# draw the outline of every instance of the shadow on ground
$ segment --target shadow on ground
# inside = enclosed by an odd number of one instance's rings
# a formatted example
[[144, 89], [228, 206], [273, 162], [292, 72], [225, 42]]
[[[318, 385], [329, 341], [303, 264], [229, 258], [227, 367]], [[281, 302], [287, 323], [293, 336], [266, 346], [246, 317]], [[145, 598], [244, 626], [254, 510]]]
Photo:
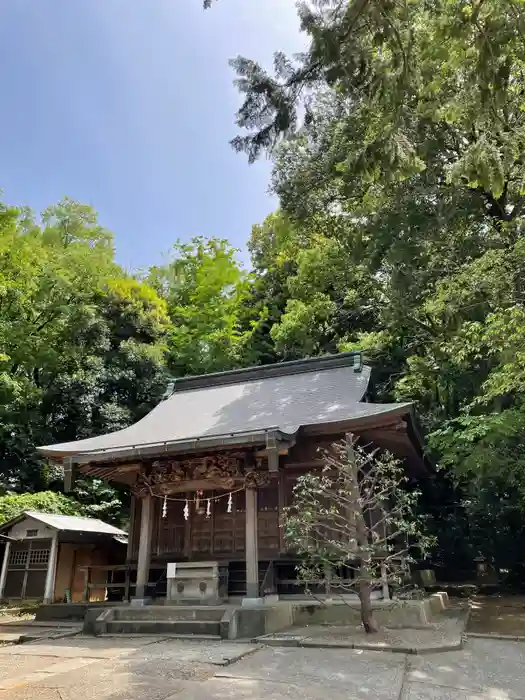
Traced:
[[76, 637], [0, 648], [0, 700], [325, 700], [329, 698], [355, 700], [519, 700], [525, 698], [525, 644], [491, 639], [471, 639], [464, 650], [421, 656], [346, 649], [272, 648], [239, 643], [182, 641], [151, 637], [103, 638]]
[[467, 629], [467, 633], [525, 637], [525, 596], [505, 596], [499, 595], [497, 596], [475, 596], [471, 602], [471, 611]]

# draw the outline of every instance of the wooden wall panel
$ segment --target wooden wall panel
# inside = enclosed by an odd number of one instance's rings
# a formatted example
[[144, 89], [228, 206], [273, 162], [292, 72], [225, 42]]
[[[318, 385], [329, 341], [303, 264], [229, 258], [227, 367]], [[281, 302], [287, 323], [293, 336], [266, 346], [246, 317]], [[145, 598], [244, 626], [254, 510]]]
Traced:
[[163, 503], [161, 499], [155, 499], [158, 503], [158, 508], [154, 516], [157, 520], [158, 524], [157, 533], [158, 531], [156, 546], [151, 550], [159, 555], [170, 553], [176, 554], [182, 556], [184, 551], [185, 535], [185, 522], [183, 513], [184, 505], [182, 502], [166, 500], [166, 518], [162, 517]]

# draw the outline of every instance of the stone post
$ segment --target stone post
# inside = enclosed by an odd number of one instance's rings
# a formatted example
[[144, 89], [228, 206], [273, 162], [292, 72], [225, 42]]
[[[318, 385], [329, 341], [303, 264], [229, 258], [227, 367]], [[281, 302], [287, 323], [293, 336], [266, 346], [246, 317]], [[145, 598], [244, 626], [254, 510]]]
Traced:
[[148, 582], [151, 556], [151, 549], [153, 525], [153, 515], [154, 507], [153, 498], [150, 494], [141, 499], [141, 516], [139, 546], [137, 568], [136, 588], [135, 599], [137, 603], [144, 602], [145, 595]]
[[245, 492], [246, 504], [246, 543], [245, 547], [246, 565], [246, 597], [243, 601], [243, 605], [258, 604], [261, 600], [259, 594], [258, 548], [257, 497], [257, 492], [256, 488], [246, 488]]
[[58, 555], [58, 532], [55, 532], [52, 538], [45, 583], [44, 599], [43, 601], [45, 604], [52, 603], [54, 598], [55, 581]]
[[0, 576], [0, 602], [4, 597], [5, 588], [7, 577], [8, 565], [10, 553], [11, 545], [11, 541], [6, 541], [5, 546], [4, 554]]

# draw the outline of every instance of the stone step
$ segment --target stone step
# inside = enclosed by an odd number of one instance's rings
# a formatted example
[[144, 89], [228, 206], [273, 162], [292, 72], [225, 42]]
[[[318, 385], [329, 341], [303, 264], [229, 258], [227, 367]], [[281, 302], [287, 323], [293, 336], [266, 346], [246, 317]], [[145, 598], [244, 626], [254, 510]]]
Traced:
[[163, 634], [170, 635], [186, 635], [193, 638], [200, 636], [220, 636], [220, 623], [216, 621], [190, 620], [160, 620], [118, 620], [108, 621], [106, 627], [105, 634], [143, 634], [150, 635]]
[[219, 622], [223, 616], [225, 611], [225, 607], [201, 606], [188, 607], [180, 606], [150, 606], [138, 607], [128, 606], [130, 607], [115, 608], [114, 613], [114, 619], [117, 621], [147, 621], [151, 620], [156, 621], [179, 621], [187, 620], [191, 621], [198, 620]]
[[[196, 641], [221, 641], [221, 637], [219, 635], [191, 634], [161, 633], [157, 636], [163, 639], [183, 640]], [[110, 633], [109, 632], [97, 636], [104, 638], [114, 638], [122, 633]], [[148, 635], [152, 637], [156, 635]], [[129, 636], [132, 636], [131, 632]]]

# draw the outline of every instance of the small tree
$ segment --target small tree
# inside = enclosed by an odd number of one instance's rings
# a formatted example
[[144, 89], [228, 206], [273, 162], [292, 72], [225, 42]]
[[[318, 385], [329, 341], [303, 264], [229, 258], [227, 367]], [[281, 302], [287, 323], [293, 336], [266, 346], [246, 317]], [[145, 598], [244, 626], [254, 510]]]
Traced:
[[326, 572], [334, 568], [350, 570], [352, 577], [334, 580], [334, 584], [345, 592], [357, 592], [360, 598], [362, 623], [367, 633], [377, 631], [378, 627], [373, 615], [370, 592], [380, 581], [385, 584], [401, 581], [400, 563], [409, 561], [415, 547], [423, 555], [431, 543], [431, 538], [425, 534], [422, 519], [415, 511], [419, 492], [408, 487], [408, 480], [400, 462], [387, 452], [368, 451], [347, 435], [345, 440], [334, 444], [324, 452], [324, 466], [321, 472], [311, 472], [299, 478], [294, 490], [293, 505], [285, 511], [285, 540], [304, 558], [299, 570], [300, 578], [306, 582], [326, 577]]

